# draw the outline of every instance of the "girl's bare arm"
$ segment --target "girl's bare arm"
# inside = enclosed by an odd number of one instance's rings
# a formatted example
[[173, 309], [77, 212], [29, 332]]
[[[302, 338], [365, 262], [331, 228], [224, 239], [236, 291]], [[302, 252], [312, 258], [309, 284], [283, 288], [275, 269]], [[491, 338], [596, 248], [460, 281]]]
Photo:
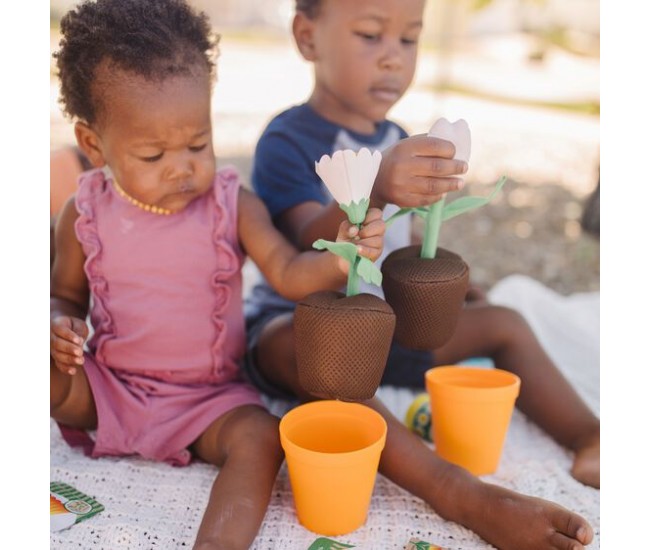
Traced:
[[[259, 268], [272, 286], [284, 297], [291, 300], [298, 300], [311, 293], [319, 290], [338, 289], [345, 283], [347, 272], [347, 264], [332, 254], [323, 252], [309, 251], [301, 253], [275, 228], [268, 212], [261, 200], [251, 192], [241, 188], [238, 203], [238, 233], [242, 247]], [[337, 240], [342, 241], [354, 242], [361, 254], [374, 261], [378, 258], [383, 249], [383, 238], [385, 227], [379, 209], [371, 209], [360, 231], [346, 221], [340, 224]]]

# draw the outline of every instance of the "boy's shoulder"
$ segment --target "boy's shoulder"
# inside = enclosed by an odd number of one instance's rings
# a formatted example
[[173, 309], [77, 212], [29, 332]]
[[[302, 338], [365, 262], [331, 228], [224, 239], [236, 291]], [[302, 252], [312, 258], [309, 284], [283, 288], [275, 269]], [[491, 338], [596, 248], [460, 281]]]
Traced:
[[278, 143], [290, 143], [301, 149], [316, 149], [321, 154], [325, 153], [330, 154], [336, 149], [343, 148], [358, 149], [362, 147], [368, 147], [372, 149], [382, 149], [407, 136], [406, 131], [398, 124], [389, 120], [385, 120], [377, 125], [376, 131], [369, 135], [362, 135], [324, 118], [315, 111], [306, 103], [293, 106], [274, 116], [264, 130], [258, 142], [258, 149], [264, 149]]
[[336, 125], [320, 117], [307, 103], [297, 105], [293, 106], [281, 112], [272, 118], [263, 132], [261, 136], [282, 134], [291, 135], [300, 135], [307, 134], [312, 135], [335, 134], [338, 129]]

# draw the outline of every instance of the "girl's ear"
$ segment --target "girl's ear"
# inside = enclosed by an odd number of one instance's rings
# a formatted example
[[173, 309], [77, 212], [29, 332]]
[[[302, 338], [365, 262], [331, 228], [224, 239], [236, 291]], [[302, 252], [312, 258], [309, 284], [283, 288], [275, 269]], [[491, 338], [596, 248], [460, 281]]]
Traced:
[[295, 42], [298, 49], [305, 60], [310, 61], [315, 61], [316, 57], [316, 54], [314, 42], [314, 24], [312, 20], [308, 18], [303, 12], [297, 12], [293, 19], [292, 29]]
[[74, 128], [76, 140], [78, 145], [88, 158], [94, 167], [101, 167], [105, 165], [105, 160], [101, 149], [99, 137], [93, 129], [84, 122], [79, 121], [75, 123]]

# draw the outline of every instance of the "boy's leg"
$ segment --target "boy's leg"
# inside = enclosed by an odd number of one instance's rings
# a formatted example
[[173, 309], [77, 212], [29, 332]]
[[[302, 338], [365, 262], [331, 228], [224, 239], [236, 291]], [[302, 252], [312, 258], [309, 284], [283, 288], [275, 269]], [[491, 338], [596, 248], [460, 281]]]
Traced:
[[[384, 476], [425, 501], [443, 518], [462, 524], [502, 550], [537, 550], [541, 548], [578, 550], [593, 539], [593, 531], [584, 518], [550, 502], [522, 495], [500, 487], [483, 482], [466, 471], [439, 458], [419, 437], [412, 433], [376, 398], [365, 403], [381, 413], [388, 425], [387, 441], [380, 460], [379, 470]], [[265, 379], [280, 388], [304, 395], [298, 383], [293, 340], [292, 315], [286, 315], [269, 322], [259, 336], [255, 355], [258, 367]]]
[[263, 521], [278, 471], [284, 458], [279, 439], [278, 419], [260, 407], [249, 405], [232, 410], [215, 421], [197, 440], [192, 446], [192, 450], [202, 459], [219, 467], [220, 471], [212, 487], [207, 507], [198, 532], [194, 548], [240, 550], [249, 549]]
[[435, 351], [435, 361], [437, 365], [448, 365], [473, 356], [486, 356], [492, 359], [496, 367], [517, 374], [522, 380], [517, 407], [558, 442], [576, 453], [572, 473], [575, 478], [590, 486], [599, 487], [599, 444], [600, 424], [598, 419], [580, 397], [548, 356], [523, 317], [513, 310], [498, 306], [467, 307], [461, 313], [455, 333], [446, 345]]

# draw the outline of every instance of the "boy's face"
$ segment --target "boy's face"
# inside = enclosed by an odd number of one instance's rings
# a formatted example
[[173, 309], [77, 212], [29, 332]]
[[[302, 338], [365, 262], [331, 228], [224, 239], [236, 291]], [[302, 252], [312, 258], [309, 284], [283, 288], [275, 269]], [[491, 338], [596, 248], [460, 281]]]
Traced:
[[294, 33], [301, 52], [306, 58], [314, 62], [316, 82], [310, 104], [325, 117], [360, 133], [371, 133], [376, 123], [384, 120], [388, 111], [403, 95], [413, 79], [417, 57], [417, 46], [421, 30], [425, 0], [324, 0], [317, 16], [311, 21], [302, 14], [298, 14], [294, 23]]
[[[104, 76], [100, 65], [96, 82], [105, 84], [101, 92], [100, 109], [97, 122], [88, 132], [96, 145], [89, 155], [96, 167], [107, 163], [121, 187], [134, 198], [144, 203], [176, 211], [182, 210], [193, 200], [211, 188], [216, 167], [213, 150], [210, 111], [210, 84], [207, 70], [192, 76], [174, 76], [159, 82], [150, 82], [141, 77], [113, 68]], [[81, 137], [80, 146], [84, 141], [84, 133]]]

